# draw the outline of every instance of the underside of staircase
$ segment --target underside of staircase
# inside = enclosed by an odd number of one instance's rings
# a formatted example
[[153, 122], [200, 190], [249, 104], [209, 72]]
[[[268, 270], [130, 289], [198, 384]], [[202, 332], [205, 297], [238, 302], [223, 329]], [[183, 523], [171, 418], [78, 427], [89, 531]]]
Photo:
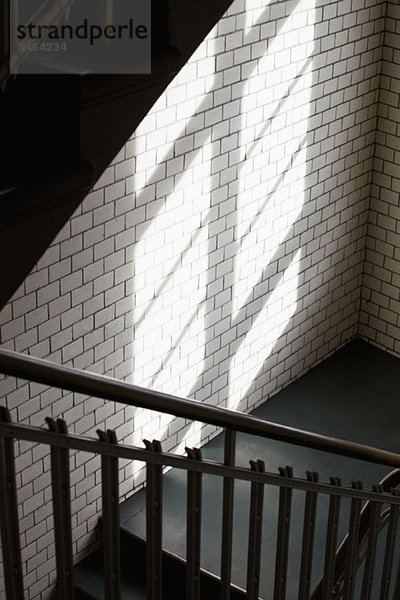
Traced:
[[[0, 292], [0, 309], [5, 305], [65, 223], [171, 81], [229, 6], [232, 0], [152, 0], [152, 73], [147, 75], [17, 75], [1, 81], [0, 99], [1, 155], [2, 167], [0, 181], [1, 218], [0, 223], [0, 254], [13, 260], [3, 260], [3, 274]], [[8, 62], [7, 49], [0, 48], [0, 67]], [[8, 16], [1, 13], [7, 26]]]

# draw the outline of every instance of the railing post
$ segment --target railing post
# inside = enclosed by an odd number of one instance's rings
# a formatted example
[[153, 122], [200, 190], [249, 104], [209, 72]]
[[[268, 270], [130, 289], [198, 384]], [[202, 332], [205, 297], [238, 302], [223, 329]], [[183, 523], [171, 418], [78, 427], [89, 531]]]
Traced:
[[[390, 507], [390, 514], [389, 518], [386, 542], [382, 576], [380, 596], [380, 600], [387, 600], [389, 595], [389, 591], [391, 580], [391, 575], [392, 571], [394, 554], [399, 510], [398, 505], [392, 504]], [[400, 494], [400, 490], [395, 489], [391, 491], [393, 495], [398, 497]]]
[[[120, 600], [121, 590], [120, 530], [119, 515], [119, 491], [118, 468], [118, 457], [108, 456], [103, 454], [101, 458], [102, 484], [102, 500], [103, 516], [102, 527], [104, 567], [104, 582], [105, 596], [106, 600]], [[103, 431], [97, 430], [100, 441], [114, 445], [118, 444], [115, 432], [111, 430]]]
[[[346, 564], [344, 584], [344, 598], [353, 598], [357, 569], [357, 563], [359, 552], [359, 535], [362, 500], [358, 498], [353, 498], [351, 504], [348, 540], [348, 547], [346, 557]], [[352, 483], [353, 488], [360, 490], [362, 489], [362, 481], [356, 481]]]
[[[372, 502], [371, 504], [368, 534], [368, 543], [364, 569], [362, 589], [361, 596], [363, 600], [370, 600], [372, 591], [373, 578], [376, 550], [379, 527], [379, 520], [382, 503], [380, 502]], [[371, 487], [374, 492], [382, 493], [383, 489], [381, 485]]]
[[[147, 585], [147, 600], [161, 600], [162, 572], [162, 464], [157, 464], [147, 463], [146, 504], [146, 563]], [[161, 443], [156, 440], [150, 441], [144, 440], [145, 445], [147, 450], [156, 453], [161, 453]]]
[[[299, 593], [298, 600], [308, 600], [310, 595], [311, 577], [314, 544], [315, 524], [317, 501], [317, 492], [309, 491], [306, 493], [304, 515], [304, 519], [302, 545], [302, 551], [300, 572]], [[306, 471], [307, 481], [317, 483], [319, 479], [318, 473], [314, 471]]]
[[[222, 532], [221, 553], [221, 577], [220, 600], [230, 600], [231, 596], [231, 575], [232, 553], [233, 518], [234, 502], [234, 478], [224, 477], [223, 486]], [[225, 429], [224, 462], [225, 466], [234, 466], [235, 460], [236, 431], [229, 429]]]
[[[202, 472], [191, 471], [189, 467], [187, 474], [187, 480], [188, 484], [187, 491], [187, 550], [186, 581], [186, 598], [193, 600], [200, 600], [200, 570], [201, 548], [201, 517], [202, 495]], [[189, 459], [196, 461], [202, 461], [201, 451], [197, 448], [192, 449], [186, 448]]]
[[[247, 600], [258, 600], [259, 596], [260, 574], [261, 551], [263, 512], [264, 484], [252, 480], [251, 487], [250, 515], [249, 528], [248, 555], [247, 572]], [[263, 461], [259, 460], [257, 462], [250, 461], [252, 471], [261, 473], [265, 473], [265, 466]]]
[[[57, 581], [56, 585], [57, 595], [57, 599], [64, 600], [73, 600], [75, 596], [74, 585], [73, 557], [72, 544], [71, 513], [70, 486], [69, 459], [69, 452], [67, 448], [51, 446], [51, 470], [55, 541], [56, 555]], [[47, 416], [46, 421], [49, 427], [50, 431], [62, 435], [67, 435], [67, 427], [65, 421], [61, 419], [55, 421]]]
[[[328, 518], [326, 544], [324, 571], [322, 586], [322, 600], [331, 600], [334, 583], [335, 561], [340, 507], [341, 497], [338, 495], [331, 495], [330, 500]], [[341, 486], [341, 480], [337, 477], [331, 477], [330, 479], [332, 486]]]
[[[288, 555], [291, 511], [292, 492], [292, 488], [281, 486], [280, 490], [278, 524], [277, 538], [276, 555], [275, 581], [274, 590], [274, 600], [285, 600], [286, 594], [287, 572]], [[293, 478], [293, 470], [289, 465], [284, 468], [279, 467], [279, 472], [282, 477], [289, 478]]]
[[[7, 600], [24, 600], [21, 556], [18, 515], [18, 506], [16, 486], [14, 446], [13, 448], [14, 440], [0, 435], [0, 510], [1, 532], [3, 551], [4, 571], [6, 595]], [[11, 423], [11, 421], [8, 409], [4, 407], [0, 407], [0, 420], [4, 422]]]

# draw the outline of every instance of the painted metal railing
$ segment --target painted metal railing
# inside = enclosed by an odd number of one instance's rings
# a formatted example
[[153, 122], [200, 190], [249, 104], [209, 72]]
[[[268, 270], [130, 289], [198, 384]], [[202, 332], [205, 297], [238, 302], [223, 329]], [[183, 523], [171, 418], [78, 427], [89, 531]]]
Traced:
[[[70, 493], [69, 453], [73, 450], [101, 455], [103, 523], [103, 546], [105, 571], [105, 599], [119, 600], [121, 591], [121, 570], [119, 518], [118, 460], [143, 461], [146, 465], [146, 540], [147, 600], [162, 600], [162, 467], [173, 467], [187, 471], [187, 511], [186, 600], [200, 600], [200, 565], [202, 476], [208, 474], [223, 478], [221, 571], [220, 599], [231, 599], [234, 481], [248, 481], [250, 488], [246, 599], [257, 600], [263, 566], [261, 559], [265, 487], [271, 486], [279, 488], [277, 515], [273, 600], [287, 599], [287, 591], [293, 491], [303, 494], [304, 506], [297, 600], [353, 599], [357, 574], [363, 569], [362, 600], [372, 600], [373, 580], [380, 577], [380, 600], [398, 600], [400, 588], [399, 568], [394, 578], [394, 564], [397, 560], [396, 539], [400, 497], [395, 487], [399, 478], [399, 471], [371, 490], [363, 490], [359, 481], [345, 487], [338, 478], [331, 478], [330, 483], [321, 482], [316, 472], [307, 472], [307, 478], [295, 478], [290, 467], [281, 468], [278, 474], [268, 473], [262, 460], [251, 460], [249, 468], [235, 466], [235, 431], [242, 431], [400, 468], [400, 455], [267, 422], [250, 416], [147, 390], [100, 376], [82, 372], [0, 349], [0, 372], [94, 396], [152, 409], [217, 425], [225, 429], [225, 446], [224, 463], [203, 460], [200, 449], [187, 449], [187, 457], [163, 452], [159, 441], [145, 441], [145, 448], [119, 444], [113, 431], [98, 431], [98, 440], [69, 434], [64, 420], [47, 418], [48, 429], [13, 423], [6, 408], [0, 409], [0, 513], [7, 600], [20, 600], [24, 598], [19, 532], [13, 439], [24, 440], [50, 446], [57, 577], [57, 598], [65, 600], [73, 600], [74, 592]], [[321, 581], [312, 594], [312, 573], [315, 550], [317, 504], [322, 494], [330, 499], [325, 522], [324, 562]], [[338, 528], [342, 499], [350, 503], [347, 539], [338, 550]], [[384, 527], [386, 532], [384, 556], [380, 559], [377, 551], [377, 539]], [[375, 567], [379, 559], [382, 564], [380, 570]]]

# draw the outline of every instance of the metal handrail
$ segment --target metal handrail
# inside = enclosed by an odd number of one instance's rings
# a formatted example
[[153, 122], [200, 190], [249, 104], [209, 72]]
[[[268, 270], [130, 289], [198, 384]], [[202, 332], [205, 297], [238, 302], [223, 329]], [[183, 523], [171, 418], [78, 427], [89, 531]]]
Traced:
[[[400, 497], [391, 496], [389, 487], [376, 491], [368, 489], [355, 489], [346, 485], [334, 486], [330, 483], [318, 480], [314, 481], [298, 477], [290, 476], [263, 471], [259, 472], [240, 466], [229, 466], [213, 460], [204, 459], [196, 461], [187, 457], [160, 450], [156, 452], [150, 449], [117, 442], [110, 444], [103, 440], [69, 433], [65, 434], [39, 427], [4, 421], [0, 419], [0, 436], [8, 440], [17, 439], [71, 451], [78, 451], [96, 454], [106, 457], [132, 461], [136, 460], [147, 464], [189, 471], [246, 482], [255, 482], [281, 488], [293, 489], [332, 496], [339, 496], [343, 498], [354, 498], [374, 502], [386, 502], [400, 507]], [[0, 406], [0, 414], [5, 409]]]
[[283, 425], [257, 418], [247, 414], [144, 388], [105, 376], [60, 365], [41, 359], [0, 348], [0, 372], [9, 375], [87, 395], [147, 409], [153, 410], [196, 421], [203, 422], [224, 428], [299, 445], [366, 461], [400, 468], [400, 454], [380, 449]]

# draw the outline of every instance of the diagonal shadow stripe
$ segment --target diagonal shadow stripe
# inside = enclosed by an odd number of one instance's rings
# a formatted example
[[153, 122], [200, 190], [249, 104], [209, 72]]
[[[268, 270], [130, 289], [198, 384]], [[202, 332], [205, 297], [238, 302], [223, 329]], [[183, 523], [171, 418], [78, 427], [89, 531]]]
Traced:
[[[290, 237], [293, 226], [292, 226], [270, 261], [264, 268], [257, 282], [253, 287], [246, 300], [241, 307], [231, 325], [232, 328], [245, 319], [248, 306], [254, 301], [254, 294], [256, 289], [266, 281], [267, 277], [277, 274], [274, 272], [269, 274], [268, 271], [271, 267], [280, 257], [281, 248]], [[270, 192], [264, 206], [268, 203], [273, 195], [280, 186], [291, 167], [296, 157], [306, 144], [307, 140], [307, 135], [305, 135], [299, 144], [295, 152], [290, 158], [285, 169], [276, 182], [273, 188]], [[208, 299], [204, 295], [203, 299], [195, 309], [183, 328], [179, 336], [175, 342], [175, 346], [180, 342], [193, 320], [197, 316], [203, 302]], [[148, 385], [153, 386], [157, 378], [165, 367], [176, 349], [174, 346], [164, 358], [160, 367], [153, 375], [151, 380]], [[269, 293], [263, 295], [263, 301], [256, 315], [263, 309], [275, 287], [267, 292]], [[275, 284], [277, 286], [285, 274], [283, 270]], [[246, 336], [250, 328], [249, 326], [242, 335]], [[239, 346], [242, 342], [244, 336], [241, 336]], [[242, 240], [238, 245], [238, 249], [243, 241]], [[232, 361], [234, 354], [230, 358]]]
[[[214, 94], [214, 93], [218, 88], [216, 82], [214, 85], [205, 96], [198, 108], [195, 115], [184, 126], [175, 139], [177, 140], [186, 135], [186, 131], [197, 114], [209, 110], [209, 96]], [[254, 28], [264, 23], [268, 14], [269, 6], [267, 6], [253, 25], [251, 31], [244, 37], [243, 44], [251, 43], [252, 39], [252, 32]], [[158, 182], [163, 179], [164, 165], [164, 161], [154, 172], [152, 176], [146, 184], [145, 188], [157, 183]], [[185, 170], [191, 166], [197, 155], [201, 150], [203, 146], [199, 146], [199, 148], [191, 152], [190, 155], [185, 157]], [[255, 63], [254, 68], [241, 83], [241, 88], [243, 89], [258, 63], [258, 61], [254, 61]], [[277, 29], [275, 36], [276, 38], [290, 14], [288, 15], [280, 20], [280, 25]], [[179, 181], [182, 178], [184, 171], [175, 175], [175, 182]], [[300, 0], [296, 0], [293, 5], [292, 10], [296, 7]], [[137, 195], [137, 199], [140, 204], [140, 191]], [[265, 40], [268, 45], [270, 40]]]
[[[178, 267], [182, 260], [191, 248], [201, 232], [203, 227], [209, 224], [211, 208], [205, 216], [204, 221], [192, 236], [184, 249], [179, 255], [169, 272], [165, 277], [155, 292], [153, 300], [150, 300], [137, 320], [140, 323], [149, 313], [154, 303], [165, 288], [169, 279]], [[282, 97], [278, 105], [247, 152], [243, 160], [246, 160], [255, 148], [258, 143], [266, 134], [272, 125], [274, 119], [279, 113], [296, 85], [301, 78], [312, 61], [311, 56], [304, 64], [299, 72], [293, 80]], [[242, 235], [237, 249], [240, 250], [245, 240], [269, 203], [272, 195], [283, 180], [282, 174], [276, 184], [252, 220], [247, 229]], [[289, 168], [300, 151], [302, 146], [300, 145], [293, 155], [283, 173]], [[243, 167], [240, 165], [238, 177]]]
[[[249, 295], [246, 300], [242, 305], [240, 311], [232, 322], [231, 328], [237, 327], [240, 323], [244, 323], [241, 335], [232, 342], [230, 342], [231, 348], [234, 349], [227, 360], [228, 365], [231, 363], [237, 350], [242, 343], [244, 339], [251, 329], [254, 321], [266, 306], [273, 292], [283, 279], [285, 274], [284, 270], [278, 274], [274, 266], [280, 257], [281, 247], [289, 240], [293, 238], [294, 223], [287, 232], [285, 238], [277, 249], [269, 264], [264, 268], [257, 282], [253, 287]], [[257, 311], [253, 312], [250, 318], [246, 324], [247, 314], [247, 310], [249, 306], [254, 300], [254, 290], [259, 286], [265, 283], [267, 278], [273, 275], [278, 275], [273, 287], [259, 297], [260, 301], [260, 305]], [[189, 396], [193, 394], [200, 381], [196, 381], [189, 392]], [[299, 249], [294, 249], [291, 253], [293, 257]], [[269, 273], [269, 269], [274, 271]]]
[[185, 325], [181, 328], [181, 332], [169, 351], [162, 360], [160, 367], [153, 375], [148, 385], [152, 387], [155, 383], [157, 378], [161, 373], [167, 365], [170, 359], [173, 355], [182, 339], [189, 328], [194, 319], [197, 318], [203, 304], [208, 298], [205, 294], [189, 317]]
[[286, 175], [294, 163], [296, 158], [301, 151], [307, 144], [307, 134], [305, 134], [302, 139], [300, 143], [295, 151], [291, 156], [287, 164], [271, 190], [267, 195], [266, 199], [253, 218], [250, 223], [246, 231], [242, 235], [239, 242], [237, 242], [238, 245], [237, 250], [240, 250], [244, 242], [246, 237], [250, 234], [255, 224], [261, 216], [271, 200], [272, 197], [276, 191], [277, 191], [284, 180]]
[[[282, 280], [285, 274], [283, 271], [276, 282], [275, 286], [262, 296], [262, 304], [258, 312], [253, 314], [251, 321], [253, 322], [256, 317], [262, 310], [268, 302], [274, 290]], [[186, 395], [188, 397], [195, 397], [197, 392], [202, 388], [203, 384], [202, 379], [205, 371], [204, 368], [202, 372], [196, 380]], [[193, 429], [193, 422], [185, 423], [180, 431], [180, 437], [184, 440], [186, 435]], [[259, 378], [263, 373], [264, 366], [267, 362], [269, 357], [267, 357], [254, 378], [243, 395], [244, 398], [257, 378]], [[235, 350], [239, 347], [250, 330], [253, 323], [246, 327], [241, 336], [235, 340], [237, 347]], [[282, 245], [292, 238], [295, 224], [293, 224], [287, 234], [281, 245]], [[294, 317], [292, 316], [289, 320], [284, 330], [280, 336], [275, 342], [274, 347], [277, 345], [292, 321]], [[225, 361], [224, 366], [227, 371], [235, 355], [234, 351], [230, 357]], [[279, 259], [279, 247], [268, 265], [273, 265], [275, 261]], [[244, 315], [248, 302], [242, 306], [242, 311]], [[236, 322], [231, 327], [238, 325], [242, 319], [235, 319]], [[267, 273], [267, 266], [263, 272], [264, 277]], [[208, 402], [212, 404], [212, 398], [208, 398]], [[165, 435], [167, 435], [168, 426], [165, 431]], [[291, 253], [294, 255], [297, 250], [295, 250]], [[263, 279], [261, 275], [260, 281]], [[253, 289], [257, 287], [255, 285]]]

